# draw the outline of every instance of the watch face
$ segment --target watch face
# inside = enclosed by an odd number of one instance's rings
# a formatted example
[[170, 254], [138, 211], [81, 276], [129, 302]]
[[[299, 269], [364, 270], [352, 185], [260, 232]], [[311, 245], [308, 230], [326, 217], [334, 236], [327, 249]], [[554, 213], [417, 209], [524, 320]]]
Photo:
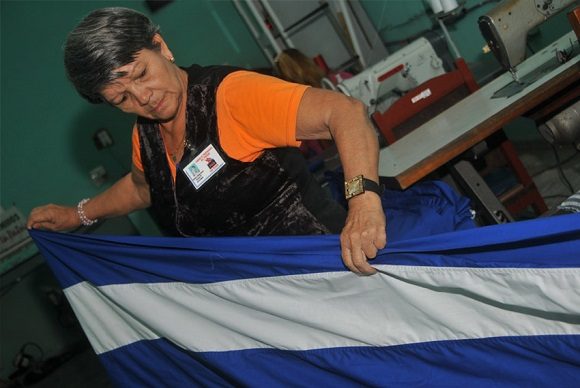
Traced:
[[364, 192], [362, 176], [358, 176], [347, 182], [345, 182], [345, 195], [346, 199], [348, 199], [360, 194]]

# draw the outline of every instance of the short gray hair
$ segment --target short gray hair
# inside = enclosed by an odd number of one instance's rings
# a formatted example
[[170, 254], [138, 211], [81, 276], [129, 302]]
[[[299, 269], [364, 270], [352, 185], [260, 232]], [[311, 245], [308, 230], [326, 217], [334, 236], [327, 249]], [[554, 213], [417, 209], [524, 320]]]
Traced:
[[143, 49], [159, 49], [158, 45], [153, 42], [153, 38], [159, 31], [159, 26], [155, 25], [148, 17], [132, 9], [117, 7], [97, 9], [87, 15], [68, 36], [64, 49], [64, 62], [68, 78], [73, 84], [80, 95], [92, 103], [100, 103], [104, 101], [100, 91], [108, 84], [126, 74], [114, 72], [115, 69], [133, 62], [139, 51]]

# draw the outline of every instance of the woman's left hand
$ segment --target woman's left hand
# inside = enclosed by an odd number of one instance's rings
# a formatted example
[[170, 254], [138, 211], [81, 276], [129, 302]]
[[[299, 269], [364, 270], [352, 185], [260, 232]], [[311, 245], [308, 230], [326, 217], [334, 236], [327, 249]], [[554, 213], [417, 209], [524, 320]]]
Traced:
[[361, 275], [370, 275], [376, 273], [376, 270], [369, 264], [368, 260], [376, 257], [378, 251], [386, 246], [387, 239], [386, 232], [386, 220], [381, 203], [380, 197], [376, 194], [372, 192], [365, 192], [364, 194], [354, 197], [349, 200], [349, 211], [345, 226], [341, 233], [340, 238], [343, 263], [352, 271]]

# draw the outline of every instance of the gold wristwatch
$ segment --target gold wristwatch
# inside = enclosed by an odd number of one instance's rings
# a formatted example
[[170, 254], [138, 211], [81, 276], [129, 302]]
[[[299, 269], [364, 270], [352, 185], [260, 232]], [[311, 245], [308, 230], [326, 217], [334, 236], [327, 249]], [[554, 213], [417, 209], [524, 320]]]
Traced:
[[382, 193], [382, 189], [377, 182], [367, 179], [362, 175], [358, 175], [348, 181], [345, 181], [345, 197], [347, 200], [363, 193], [366, 191], [376, 192], [380, 197]]

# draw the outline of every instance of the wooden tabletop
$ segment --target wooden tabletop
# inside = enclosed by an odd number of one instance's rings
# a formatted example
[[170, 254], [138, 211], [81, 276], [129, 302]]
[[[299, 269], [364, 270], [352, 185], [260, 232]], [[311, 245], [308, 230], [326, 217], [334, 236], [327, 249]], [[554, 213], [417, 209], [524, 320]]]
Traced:
[[[575, 57], [546, 74], [511, 97], [492, 98], [494, 93], [513, 81], [511, 74], [506, 72], [477, 91], [391, 145], [381, 150], [379, 157], [379, 174], [389, 188], [405, 189], [454, 158], [488, 137], [512, 120], [522, 115], [567, 87], [580, 80], [580, 54]], [[576, 41], [574, 33], [570, 32], [523, 62], [517, 68], [520, 77], [524, 77], [556, 56], [556, 50], [570, 49], [571, 42]]]

